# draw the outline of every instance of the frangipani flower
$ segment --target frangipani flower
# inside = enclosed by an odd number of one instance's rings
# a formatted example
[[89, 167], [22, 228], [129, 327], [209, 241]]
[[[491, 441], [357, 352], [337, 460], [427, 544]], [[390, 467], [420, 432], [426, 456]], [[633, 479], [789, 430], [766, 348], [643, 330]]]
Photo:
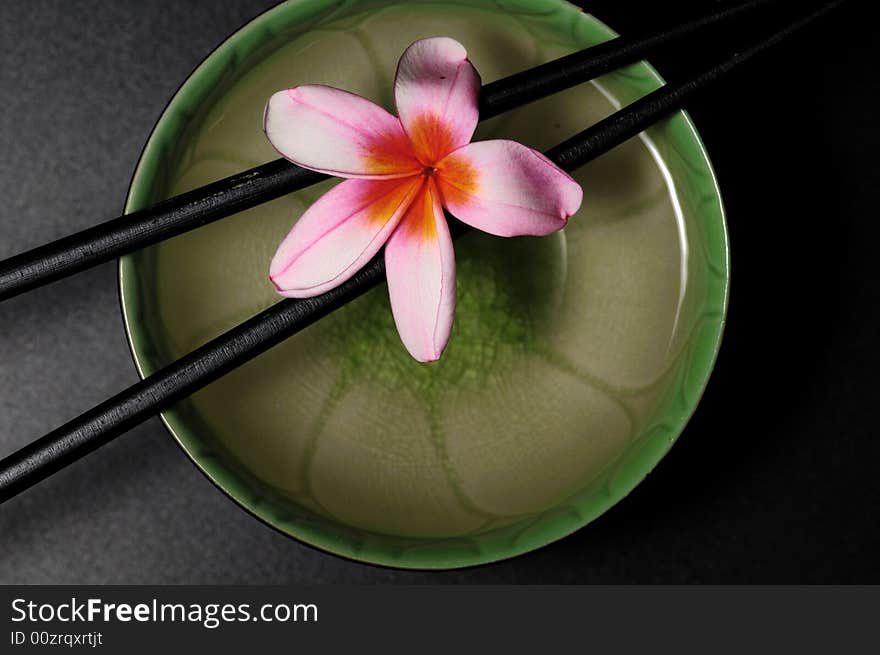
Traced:
[[394, 88], [398, 118], [363, 97], [323, 85], [305, 85], [278, 92], [269, 99], [263, 124], [268, 138], [279, 153], [300, 166], [347, 179], [318, 199], [302, 216], [280, 246], [270, 266], [270, 277], [281, 296], [302, 298], [319, 295], [348, 280], [385, 245], [386, 273], [393, 315], [401, 339], [412, 357], [423, 362], [438, 360], [446, 346], [452, 327], [456, 296], [455, 263], [452, 243], [443, 208], [468, 225], [497, 236], [544, 235], [560, 230], [581, 205], [582, 189], [572, 178], [539, 153], [510, 139], [470, 143], [477, 124], [480, 78], [461, 44], [448, 37], [422, 39], [409, 46], [399, 61]]

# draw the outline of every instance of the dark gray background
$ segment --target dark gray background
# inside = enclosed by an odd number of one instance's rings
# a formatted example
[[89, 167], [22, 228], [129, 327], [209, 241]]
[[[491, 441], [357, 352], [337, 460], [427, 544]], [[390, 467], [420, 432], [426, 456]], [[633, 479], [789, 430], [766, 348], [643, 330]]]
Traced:
[[[698, 411], [673, 451], [636, 491], [592, 525], [547, 548], [501, 564], [447, 573], [402, 572], [357, 564], [312, 550], [276, 533], [245, 514], [199, 474], [155, 419], [0, 508], [0, 583], [558, 582], [669, 583], [878, 582], [880, 542], [876, 378], [878, 368], [877, 193], [876, 61], [874, 22], [857, 13], [868, 3], [858, 3], [727, 81], [690, 107], [717, 169], [730, 218], [734, 274], [729, 324], [718, 366]], [[117, 215], [143, 143], [169, 96], [197, 63], [233, 29], [273, 4], [272, 0], [121, 1], [117, 0], [4, 0], [0, 5], [0, 258]], [[0, 305], [0, 455], [10, 452], [136, 380], [123, 334], [113, 265], [106, 265]], [[635, 12], [636, 2], [598, 1], [583, 3], [622, 33], [657, 26], [711, 2], [672, 2]], [[655, 60], [670, 78], [699, 64], [703, 45]]]

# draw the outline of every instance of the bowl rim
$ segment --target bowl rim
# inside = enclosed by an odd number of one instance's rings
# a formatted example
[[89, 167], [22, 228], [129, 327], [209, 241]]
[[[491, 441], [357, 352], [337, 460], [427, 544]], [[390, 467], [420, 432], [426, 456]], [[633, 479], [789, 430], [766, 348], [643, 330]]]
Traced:
[[[687, 111], [682, 109], [666, 119], [670, 123], [681, 121], [690, 141], [690, 157], [703, 167], [716, 204], [718, 235], [723, 256], [720, 313], [716, 327], [702, 342], [709, 347], [700, 368], [694, 395], [687, 403], [686, 411], [671, 419], [668, 442], [661, 452], [654, 451], [644, 456], [641, 469], [634, 478], [591, 508], [586, 518], [570, 518], [566, 524], [554, 523], [552, 528], [545, 528], [541, 536], [524, 546], [514, 546], [505, 551], [497, 549], [464, 559], [459, 554], [427, 561], [421, 558], [416, 561], [373, 551], [368, 555], [355, 549], [342, 550], [332, 537], [323, 539], [292, 532], [259, 508], [257, 500], [249, 499], [238, 489], [230, 490], [213, 466], [199, 459], [185, 444], [173, 422], [184, 423], [184, 418], [176, 421], [173, 407], [159, 414], [162, 424], [193, 465], [219, 490], [240, 508], [273, 530], [309, 547], [347, 560], [384, 568], [408, 570], [445, 570], [475, 567], [522, 556], [546, 545], [564, 538], [589, 524], [625, 498], [659, 463], [678, 439], [699, 405], [715, 365], [725, 329], [730, 290], [730, 247], [726, 213], [716, 174], [703, 141]], [[141, 207], [136, 195], [154, 182], [154, 176], [145, 170], [162, 156], [159, 142], [175, 116], [180, 116], [184, 97], [198, 93], [194, 89], [199, 78], [207, 74], [224, 55], [230, 54], [246, 35], [267, 25], [287, 12], [313, 12], [345, 3], [338, 0], [282, 0], [238, 28], [203, 58], [172, 95], [157, 119], [143, 148], [131, 178], [124, 211], [129, 213]], [[137, 295], [130, 290], [136, 283], [135, 266], [132, 255], [125, 255], [118, 262], [118, 295], [128, 347], [139, 377], [143, 379], [148, 374], [143, 355], [139, 350], [134, 318]], [[599, 19], [564, 0], [538, 0], [544, 4], [570, 8], [612, 38], [618, 35]], [[666, 82], [647, 60], [634, 65], [646, 73], [655, 89]], [[430, 5], [446, 5], [442, 0]]]

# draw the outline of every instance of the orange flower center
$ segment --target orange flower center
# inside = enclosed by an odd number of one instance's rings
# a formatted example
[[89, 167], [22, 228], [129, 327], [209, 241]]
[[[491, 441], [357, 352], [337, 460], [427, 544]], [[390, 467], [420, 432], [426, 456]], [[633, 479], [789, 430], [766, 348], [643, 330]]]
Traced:
[[426, 113], [416, 117], [408, 127], [408, 132], [414, 153], [420, 162], [427, 167], [431, 167], [446, 155], [455, 149], [455, 141], [451, 130], [447, 124], [440, 120], [437, 115]]
[[[376, 190], [385, 189], [384, 194], [388, 204], [392, 205], [413, 190], [412, 186], [402, 181], [421, 177], [421, 188], [413, 201], [419, 203], [427, 203], [420, 208], [431, 207], [430, 196], [435, 195], [445, 207], [449, 201], [465, 204], [478, 190], [479, 172], [466, 158], [454, 154], [455, 142], [451, 128], [435, 114], [425, 113], [413, 119], [406, 134], [389, 135], [374, 144], [368, 156], [376, 173], [396, 173], [395, 179], [388, 188], [379, 184]], [[376, 215], [378, 220], [388, 209], [383, 202], [377, 204]], [[389, 192], [395, 184], [401, 185], [404, 191]]]

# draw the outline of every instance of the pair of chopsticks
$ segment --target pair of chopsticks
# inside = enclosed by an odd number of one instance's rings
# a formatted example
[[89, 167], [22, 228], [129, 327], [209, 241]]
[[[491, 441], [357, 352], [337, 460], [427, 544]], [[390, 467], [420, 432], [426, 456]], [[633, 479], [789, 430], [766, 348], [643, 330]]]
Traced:
[[[283, 300], [0, 461], [0, 502], [3, 502], [262, 353], [379, 284], [386, 273], [381, 251], [357, 274], [337, 288], [315, 298]], [[327, 177], [282, 160], [276, 160], [94, 227], [0, 262], [0, 301], [16, 295], [321, 181]], [[672, 43], [775, 2], [771, 0], [754, 0], [716, 11], [657, 34], [628, 39], [620, 37], [483, 86], [480, 99], [481, 121], [638, 61]], [[546, 156], [569, 172], [628, 140], [662, 118], [680, 109], [695, 93], [844, 3], [845, 0], [826, 2], [764, 38], [742, 48], [719, 63], [686, 80], [669, 83], [547, 151]], [[450, 221], [454, 238], [469, 229], [461, 223]]]

